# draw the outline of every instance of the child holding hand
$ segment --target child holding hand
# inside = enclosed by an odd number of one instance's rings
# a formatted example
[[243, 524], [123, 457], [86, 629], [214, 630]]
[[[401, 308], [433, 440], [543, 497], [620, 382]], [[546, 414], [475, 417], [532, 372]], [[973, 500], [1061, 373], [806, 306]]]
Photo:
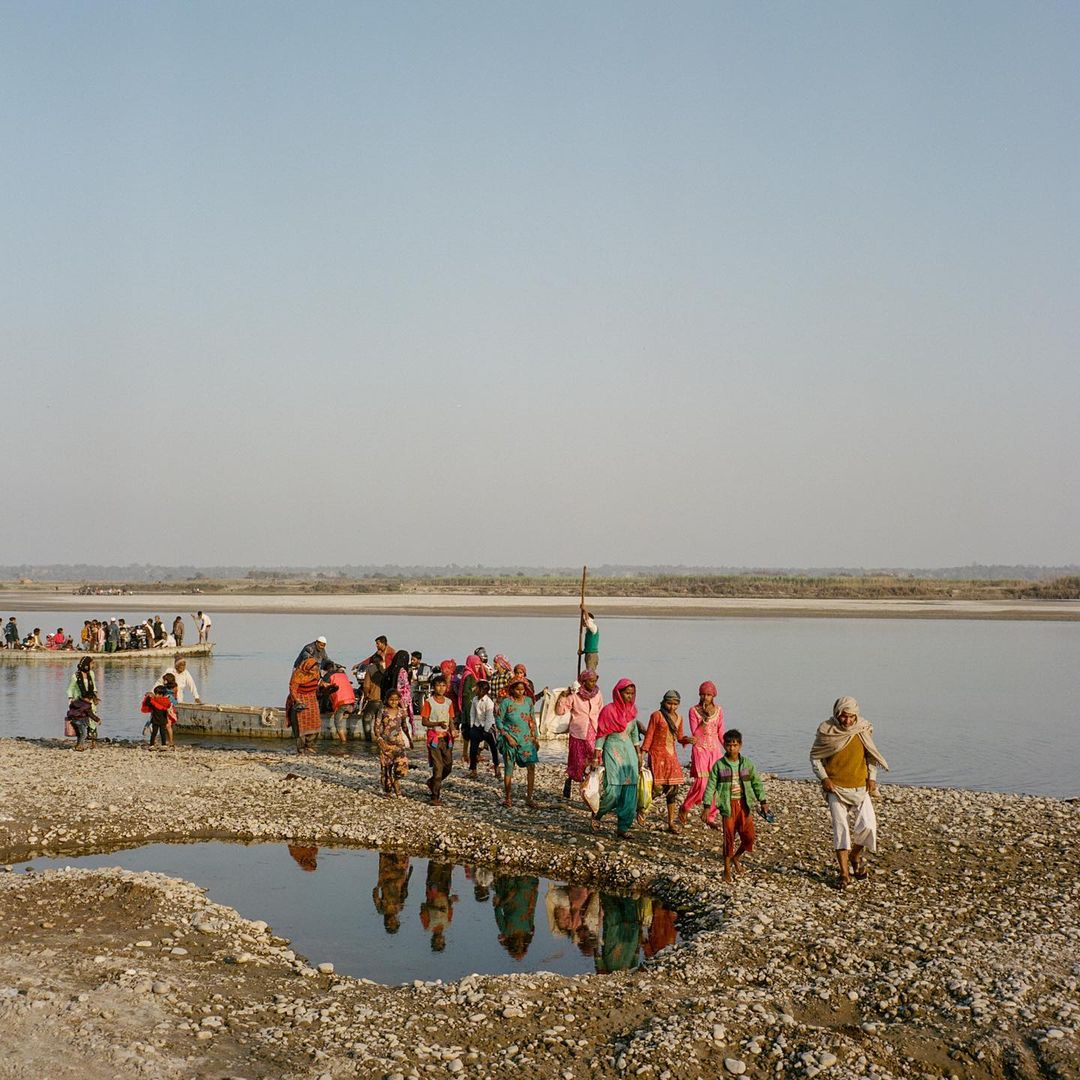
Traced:
[[[759, 803], [762, 814], [769, 815], [766, 795], [753, 761], [741, 755], [742, 737], [739, 731], [732, 729], [724, 734], [724, 755], [711, 767], [705, 790], [702, 817], [714, 828], [719, 827], [708, 821], [714, 806], [719, 808], [724, 836], [724, 881], [732, 881], [732, 868], [737, 873], [745, 872], [740, 862], [741, 856], [752, 851], [755, 838], [754, 824], [751, 812], [751, 794]], [[739, 847], [735, 847], [736, 833], [739, 838]]]

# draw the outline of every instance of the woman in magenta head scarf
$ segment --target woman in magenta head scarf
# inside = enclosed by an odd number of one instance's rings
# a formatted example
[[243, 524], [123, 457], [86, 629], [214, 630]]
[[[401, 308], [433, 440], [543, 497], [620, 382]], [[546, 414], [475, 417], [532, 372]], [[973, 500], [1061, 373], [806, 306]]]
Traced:
[[642, 763], [640, 744], [641, 736], [635, 721], [637, 710], [635, 705], [636, 687], [630, 679], [622, 678], [614, 687], [611, 702], [601, 710], [597, 722], [594, 764], [604, 766], [604, 783], [598, 811], [594, 816], [594, 829], [598, 820], [611, 810], [615, 810], [617, 821], [617, 835], [621, 838], [627, 836], [636, 816], [638, 784]]

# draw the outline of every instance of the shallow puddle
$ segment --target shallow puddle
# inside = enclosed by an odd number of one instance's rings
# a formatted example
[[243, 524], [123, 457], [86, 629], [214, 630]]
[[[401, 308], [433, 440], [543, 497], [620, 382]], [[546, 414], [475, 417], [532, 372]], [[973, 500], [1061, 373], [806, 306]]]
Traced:
[[313, 963], [333, 961], [336, 971], [385, 983], [440, 979], [451, 982], [468, 974], [550, 971], [568, 975], [629, 969], [678, 939], [677, 913], [652, 899], [604, 893], [590, 887], [561, 884], [537, 876], [494, 874], [487, 869], [364, 849], [299, 845], [204, 842], [187, 844], [156, 844], [106, 854], [38, 859], [24, 865], [45, 869], [67, 865], [85, 868], [111, 867], [160, 872], [205, 886], [211, 899], [234, 908], [248, 919], [262, 919]]

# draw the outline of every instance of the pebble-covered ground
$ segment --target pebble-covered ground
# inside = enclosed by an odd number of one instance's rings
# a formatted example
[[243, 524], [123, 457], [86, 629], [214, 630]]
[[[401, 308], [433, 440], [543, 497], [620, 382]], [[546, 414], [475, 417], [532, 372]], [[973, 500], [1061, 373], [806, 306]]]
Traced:
[[[698, 821], [678, 838], [663, 832], [660, 804], [629, 841], [616, 841], [612, 822], [593, 835], [583, 805], [563, 802], [559, 769], [540, 767], [540, 810], [498, 808], [494, 778], [452, 774], [439, 810], [426, 804], [426, 768], [418, 753], [400, 801], [379, 796], [375, 760], [186, 749], [169, 754], [110, 744], [81, 755], [59, 745], [3, 740], [4, 780], [0, 794], [0, 858], [12, 867], [0, 880], [0, 1077], [334, 1077], [647, 1078], [651, 1080], [732, 1075], [814, 1077], [1066, 1077], [1078, 1075], [1080, 807], [1055, 799], [883, 786], [879, 804], [882, 844], [869, 880], [838, 893], [823, 802], [813, 782], [767, 781], [776, 825], [762, 825], [747, 874], [730, 887], [721, 883], [716, 834]], [[28, 856], [202, 837], [372, 845], [657, 894], [692, 910], [690, 940], [660, 953], [637, 972], [603, 976], [471, 976], [456, 983], [387, 987], [334, 974], [326, 957], [299, 957], [268, 927], [211, 902], [197, 886], [152, 874], [112, 870], [21, 872], [16, 864]]]

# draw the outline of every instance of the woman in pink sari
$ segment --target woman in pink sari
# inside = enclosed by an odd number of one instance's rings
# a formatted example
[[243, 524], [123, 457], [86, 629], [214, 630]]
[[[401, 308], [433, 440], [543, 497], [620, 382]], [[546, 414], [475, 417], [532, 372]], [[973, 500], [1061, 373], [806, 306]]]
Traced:
[[[723, 754], [723, 711], [715, 702], [716, 686], [710, 681], [705, 681], [699, 686], [699, 703], [689, 710], [690, 742], [692, 746], [690, 766], [692, 781], [689, 791], [680, 808], [678, 820], [680, 826], [685, 826], [690, 809], [702, 802], [710, 770]], [[710, 824], [714, 822], [719, 810], [714, 804], [707, 819]]]

